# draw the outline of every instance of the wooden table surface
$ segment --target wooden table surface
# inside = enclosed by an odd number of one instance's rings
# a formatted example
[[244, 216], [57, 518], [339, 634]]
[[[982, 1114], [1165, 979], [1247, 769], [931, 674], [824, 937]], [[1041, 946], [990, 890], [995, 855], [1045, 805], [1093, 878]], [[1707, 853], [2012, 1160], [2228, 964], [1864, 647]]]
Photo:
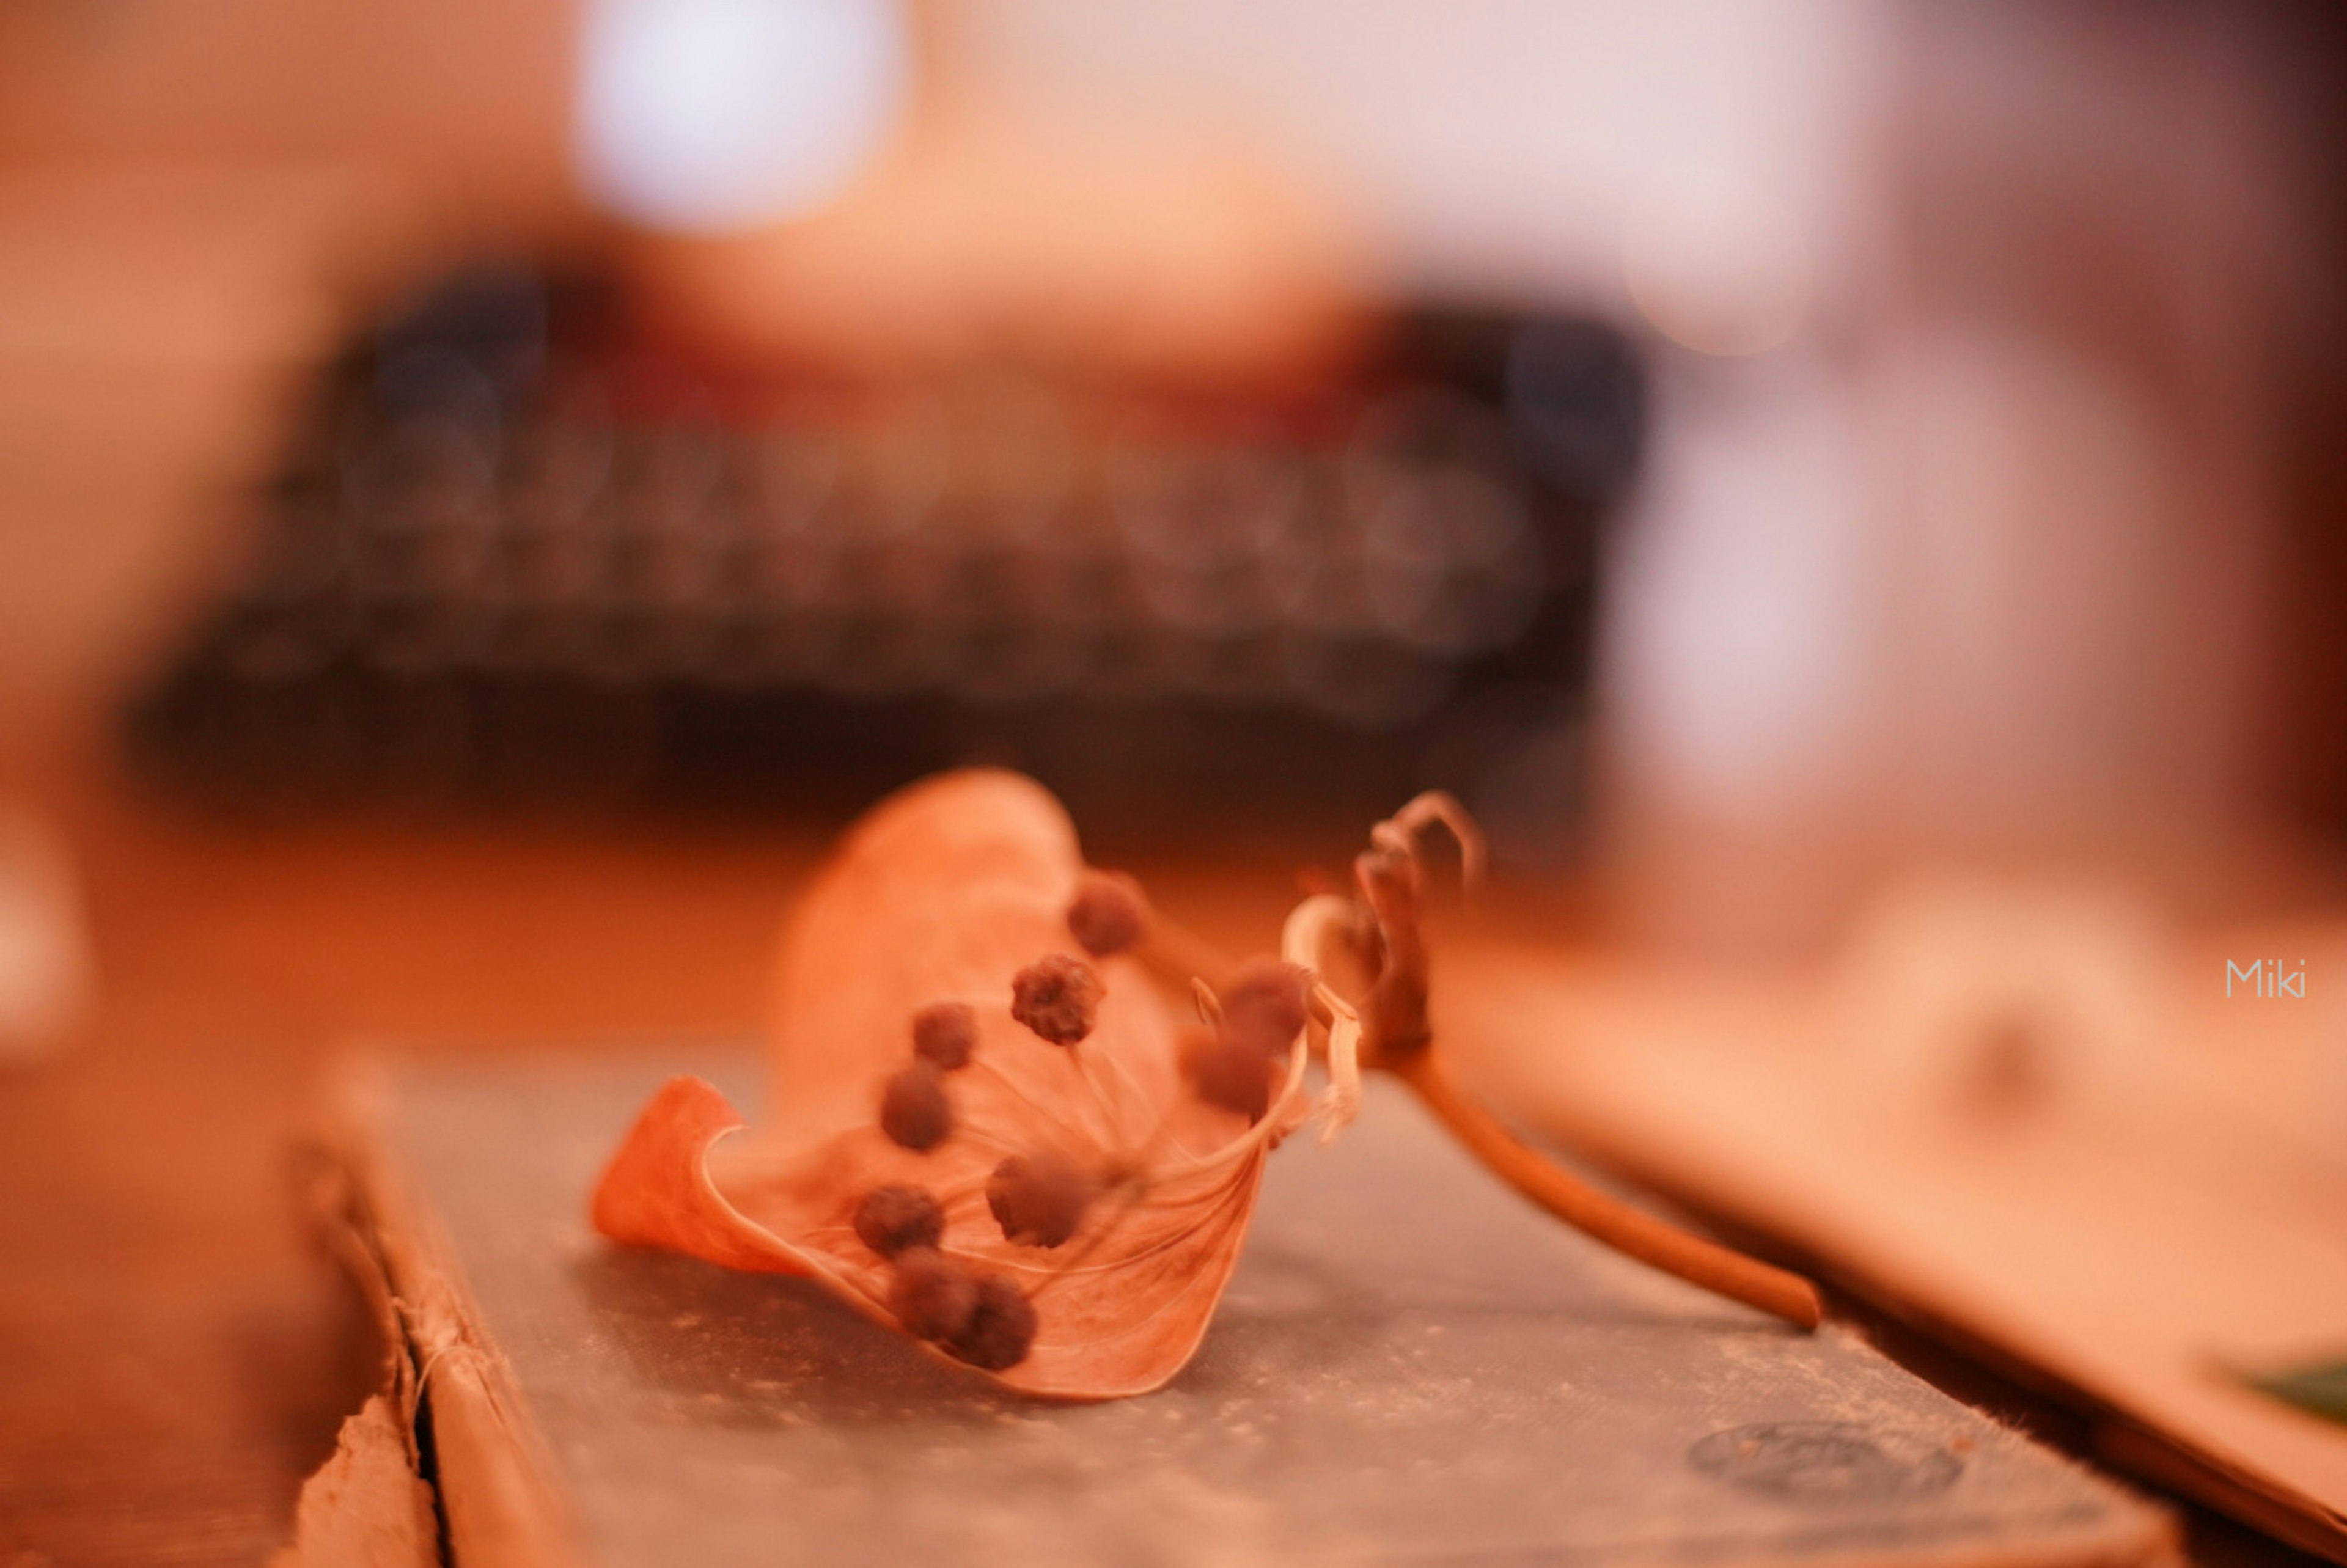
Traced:
[[[82, 863], [101, 971], [101, 995], [81, 1039], [46, 1062], [0, 1070], [0, 1566], [256, 1563], [287, 1540], [299, 1481], [330, 1453], [339, 1422], [370, 1389], [377, 1360], [354, 1298], [302, 1234], [288, 1160], [324, 1061], [342, 1045], [372, 1036], [455, 1050], [528, 1040], [619, 1047], [662, 1037], [753, 1036], [760, 1027], [769, 954], [784, 907], [821, 842], [812, 826], [339, 823], [233, 827], [178, 815], [133, 797], [98, 769], [76, 769], [67, 784], [20, 786], [67, 831]], [[1227, 948], [1266, 947], [1295, 889], [1294, 863], [1269, 852], [1131, 859], [1160, 900]], [[2061, 1440], [2062, 1420], [1973, 1368], [1886, 1330], [1887, 1347], [1939, 1382]], [[2196, 1515], [2193, 1551], [2200, 1561], [2277, 1563], [2292, 1555]]]

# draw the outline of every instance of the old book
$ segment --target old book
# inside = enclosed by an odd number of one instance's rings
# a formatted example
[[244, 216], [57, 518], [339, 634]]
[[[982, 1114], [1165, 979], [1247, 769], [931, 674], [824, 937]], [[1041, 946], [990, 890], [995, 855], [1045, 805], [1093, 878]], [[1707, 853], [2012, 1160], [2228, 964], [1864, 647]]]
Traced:
[[[400, 1337], [390, 1398], [361, 1432], [383, 1469], [382, 1411], [413, 1401], [415, 1458], [436, 1481], [447, 1549], [459, 1568], [552, 1565], [961, 1563], [1592, 1563], [2152, 1564], [2177, 1560], [2168, 1516], [1921, 1383], [1844, 1330], [1804, 1334], [1624, 1261], [1535, 1214], [1460, 1154], [1402, 1093], [1375, 1083], [1360, 1122], [1332, 1147], [1296, 1146], [1275, 1158], [1243, 1263], [1199, 1355], [1168, 1389], [1143, 1398], [1083, 1406], [1024, 1400], [931, 1358], [804, 1284], [610, 1246], [587, 1228], [584, 1199], [601, 1163], [650, 1090], [672, 1071], [698, 1071], [746, 1107], [756, 1104], [754, 1059], [712, 1051], [668, 1061], [525, 1060], [377, 1067], [348, 1088], [323, 1187], [357, 1266], [376, 1276]], [[296, 1562], [337, 1525], [329, 1499], [313, 1496]], [[345, 1452], [337, 1497], [361, 1461]]]

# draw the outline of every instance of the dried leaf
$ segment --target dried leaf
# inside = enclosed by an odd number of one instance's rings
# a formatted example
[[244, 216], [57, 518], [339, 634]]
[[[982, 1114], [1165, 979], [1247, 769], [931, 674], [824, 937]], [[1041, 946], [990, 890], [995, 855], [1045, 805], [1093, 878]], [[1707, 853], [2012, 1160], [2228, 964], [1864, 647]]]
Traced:
[[[735, 1138], [743, 1122], [706, 1082], [677, 1079], [653, 1097], [607, 1170], [592, 1202], [596, 1227], [613, 1240], [680, 1251], [725, 1266], [811, 1276], [877, 1320], [897, 1324], [890, 1296], [905, 1263], [883, 1258], [856, 1232], [857, 1205], [878, 1186], [916, 1186], [935, 1197], [946, 1218], [940, 1253], [951, 1266], [1010, 1284], [1035, 1309], [1034, 1335], [1022, 1358], [994, 1374], [1007, 1386], [1041, 1395], [1093, 1399], [1139, 1393], [1164, 1383], [1191, 1356], [1235, 1263], [1268, 1148], [1305, 1116], [1300, 1041], [1262, 1122], [1206, 1103], [1186, 1087], [1177, 1055], [1177, 1008], [1131, 957], [1084, 958], [1104, 986], [1092, 1030], [1074, 1045], [1048, 1042], [1012, 1017], [1012, 977], [1042, 958], [1081, 954], [1067, 917], [1085, 869], [1072, 827], [1055, 800], [1030, 780], [999, 771], [966, 771], [918, 784], [879, 804], [851, 829], [797, 909], [780, 958], [770, 1127]], [[967, 1005], [976, 1030], [969, 1062], [942, 1075], [951, 1130], [926, 1152], [894, 1142], [878, 1124], [884, 1086], [914, 1061], [915, 1019], [941, 1003]], [[1084, 1172], [1092, 1194], [1071, 1236], [1050, 1247], [1008, 1239], [988, 1200], [988, 1181], [1005, 1160], [1049, 1157]], [[999, 1361], [995, 1345], [959, 1344], [958, 1359]]]

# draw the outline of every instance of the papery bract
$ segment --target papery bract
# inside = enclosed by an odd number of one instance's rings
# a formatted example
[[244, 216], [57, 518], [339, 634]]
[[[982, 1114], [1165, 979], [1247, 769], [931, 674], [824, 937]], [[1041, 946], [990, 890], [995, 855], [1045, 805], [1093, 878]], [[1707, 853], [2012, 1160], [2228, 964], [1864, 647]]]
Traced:
[[[1177, 1009], [1132, 956], [1081, 957], [1102, 985], [1092, 1030], [1074, 1044], [1049, 1042], [1012, 1017], [1012, 978], [1041, 958], [1080, 958], [1067, 917], [1085, 868], [1067, 815], [1040, 786], [1010, 773], [972, 769], [920, 783], [883, 802], [851, 828], [797, 908], [780, 957], [770, 1125], [753, 1134], [709, 1084], [673, 1080], [648, 1104], [604, 1174], [591, 1205], [596, 1228], [618, 1242], [669, 1248], [726, 1266], [811, 1276], [873, 1318], [899, 1326], [891, 1300], [904, 1263], [882, 1257], [856, 1231], [857, 1206], [878, 1187], [914, 1187], [933, 1195], [945, 1217], [938, 1256], [1032, 1304], [1032, 1344], [996, 1378], [1027, 1393], [1109, 1399], [1163, 1384], [1192, 1355], [1236, 1261], [1268, 1147], [1304, 1118], [1303, 1043], [1291, 1041], [1266, 1116], [1256, 1122], [1193, 1094], [1177, 1061]], [[952, 1128], [926, 1152], [894, 1142], [878, 1124], [884, 1085], [914, 1061], [915, 1020], [940, 1003], [966, 1006], [975, 1029], [968, 1062], [942, 1072]], [[1072, 1233], [1052, 1247], [1009, 1239], [988, 1200], [989, 1178], [1010, 1159], [1062, 1163], [1084, 1173], [1091, 1194]], [[1003, 1357], [1000, 1314], [991, 1339], [945, 1340], [939, 1353], [989, 1367]]]

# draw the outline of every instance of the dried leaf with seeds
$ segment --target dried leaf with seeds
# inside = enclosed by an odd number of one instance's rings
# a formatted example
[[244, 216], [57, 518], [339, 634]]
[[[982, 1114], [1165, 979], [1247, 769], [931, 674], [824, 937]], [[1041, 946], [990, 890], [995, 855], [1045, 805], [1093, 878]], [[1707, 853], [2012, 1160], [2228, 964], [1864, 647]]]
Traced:
[[[1298, 1040], [1259, 1120], [1202, 1100], [1184, 1081], [1176, 1044], [1187, 1003], [1163, 992], [1133, 956], [1092, 956], [1071, 937], [1070, 911], [1089, 883], [1071, 825], [1048, 793], [1013, 774], [970, 770], [919, 784], [882, 803], [852, 828], [808, 891], [786, 933], [779, 967], [770, 1126], [752, 1134], [712, 1087], [692, 1079], [671, 1081], [647, 1106], [602, 1178], [592, 1204], [596, 1227], [614, 1240], [675, 1250], [729, 1266], [812, 1276], [872, 1317], [915, 1333], [936, 1350], [1035, 1394], [1099, 1399], [1144, 1391], [1168, 1379], [1193, 1353], [1235, 1262], [1268, 1148], [1307, 1114]], [[928, 1245], [918, 1194], [932, 1200], [943, 1223]]]
[[1522, 1143], [1452, 1076], [1434, 1035], [1420, 838], [1438, 825], [1456, 838], [1469, 881], [1481, 864], [1474, 827], [1448, 795], [1425, 794], [1375, 827], [1354, 868], [1357, 895], [1316, 894], [1288, 916], [1279, 958], [1233, 964], [1150, 907], [1137, 882], [1086, 869], [1067, 816], [1040, 786], [1006, 772], [968, 771], [917, 784], [878, 805], [850, 830], [797, 909], [779, 961], [772, 1125], [753, 1135], [709, 1084], [674, 1080], [644, 1109], [593, 1197], [594, 1224], [613, 1240], [678, 1250], [726, 1266], [813, 1276], [859, 1309], [948, 1357], [1031, 1394], [1090, 1399], [1145, 1392], [1172, 1378], [1195, 1348], [1237, 1259], [1268, 1151], [1315, 1111], [1303, 1086], [1307, 1053], [1326, 1062], [1328, 1082], [1317, 1105], [1326, 1141], [1355, 1115], [1365, 1070], [1398, 1076], [1486, 1167], [1555, 1215], [1627, 1255], [1805, 1327], [1819, 1321], [1819, 1297], [1808, 1282], [1679, 1230], [1586, 1186]]

